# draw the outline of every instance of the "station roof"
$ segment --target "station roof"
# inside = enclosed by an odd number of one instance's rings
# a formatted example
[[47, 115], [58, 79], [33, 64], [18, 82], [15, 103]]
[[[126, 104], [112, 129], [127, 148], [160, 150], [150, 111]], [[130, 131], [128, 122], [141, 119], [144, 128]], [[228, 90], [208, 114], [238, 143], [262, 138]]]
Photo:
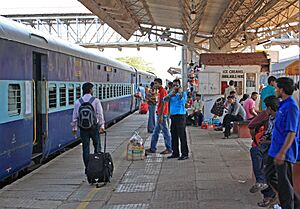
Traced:
[[[162, 35], [167, 32], [173, 32], [169, 29], [181, 29], [185, 38], [182, 40], [172, 40], [189, 46], [196, 50], [200, 50], [212, 51], [212, 42], [214, 50], [219, 49], [226, 49], [226, 51], [237, 51], [248, 46], [264, 43], [273, 37], [292, 31], [298, 34], [299, 10], [299, 4], [298, 0], [196, 0], [78, 0], [87, 8], [114, 29], [125, 38], [129, 39], [135, 31], [139, 30], [144, 34], [151, 34]], [[161, 26], [166, 28], [160, 31], [154, 30], [156, 26]]]

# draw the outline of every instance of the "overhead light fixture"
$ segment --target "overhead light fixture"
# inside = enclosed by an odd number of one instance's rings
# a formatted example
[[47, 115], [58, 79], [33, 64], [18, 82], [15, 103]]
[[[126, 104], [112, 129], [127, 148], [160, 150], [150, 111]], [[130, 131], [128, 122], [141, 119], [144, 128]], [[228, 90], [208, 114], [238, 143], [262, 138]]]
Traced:
[[195, 20], [196, 18], [196, 11], [192, 10], [194, 11], [191, 11], [190, 18], [191, 16], [191, 20]]

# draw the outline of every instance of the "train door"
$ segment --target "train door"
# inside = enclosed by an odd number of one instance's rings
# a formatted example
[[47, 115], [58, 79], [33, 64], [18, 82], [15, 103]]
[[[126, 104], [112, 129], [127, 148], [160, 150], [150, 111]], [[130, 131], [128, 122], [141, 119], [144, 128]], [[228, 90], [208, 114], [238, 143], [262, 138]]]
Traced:
[[47, 139], [48, 133], [48, 120], [47, 105], [46, 92], [47, 84], [46, 80], [47, 64], [47, 55], [42, 54], [33, 52], [32, 56], [33, 78], [32, 82], [33, 82], [33, 114], [34, 119], [33, 134], [33, 158], [42, 155], [43, 149], [43, 145]]

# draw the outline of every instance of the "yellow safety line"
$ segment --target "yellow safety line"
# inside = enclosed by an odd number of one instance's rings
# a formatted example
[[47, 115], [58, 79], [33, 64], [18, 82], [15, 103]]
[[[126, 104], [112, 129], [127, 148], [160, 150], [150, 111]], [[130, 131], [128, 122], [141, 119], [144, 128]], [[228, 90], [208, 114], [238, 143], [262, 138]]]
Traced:
[[87, 195], [83, 201], [83, 202], [79, 204], [79, 206], [75, 209], [84, 209], [88, 206], [90, 202], [99, 190], [98, 188], [93, 188]]

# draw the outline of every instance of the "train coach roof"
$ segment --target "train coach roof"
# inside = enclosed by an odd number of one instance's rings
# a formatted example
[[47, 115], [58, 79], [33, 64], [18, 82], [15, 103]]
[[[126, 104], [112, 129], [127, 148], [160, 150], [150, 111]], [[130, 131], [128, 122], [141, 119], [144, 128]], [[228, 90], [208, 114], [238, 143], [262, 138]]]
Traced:
[[70, 43], [54, 37], [45, 34], [37, 30], [16, 22], [0, 16], [0, 38], [18, 42], [37, 47], [66, 54], [85, 59], [105, 64], [106, 65], [114, 67], [133, 72], [135, 72], [134, 68], [129, 65], [107, 57], [101, 54], [101, 55], [89, 49], [87, 49], [78, 45]]

